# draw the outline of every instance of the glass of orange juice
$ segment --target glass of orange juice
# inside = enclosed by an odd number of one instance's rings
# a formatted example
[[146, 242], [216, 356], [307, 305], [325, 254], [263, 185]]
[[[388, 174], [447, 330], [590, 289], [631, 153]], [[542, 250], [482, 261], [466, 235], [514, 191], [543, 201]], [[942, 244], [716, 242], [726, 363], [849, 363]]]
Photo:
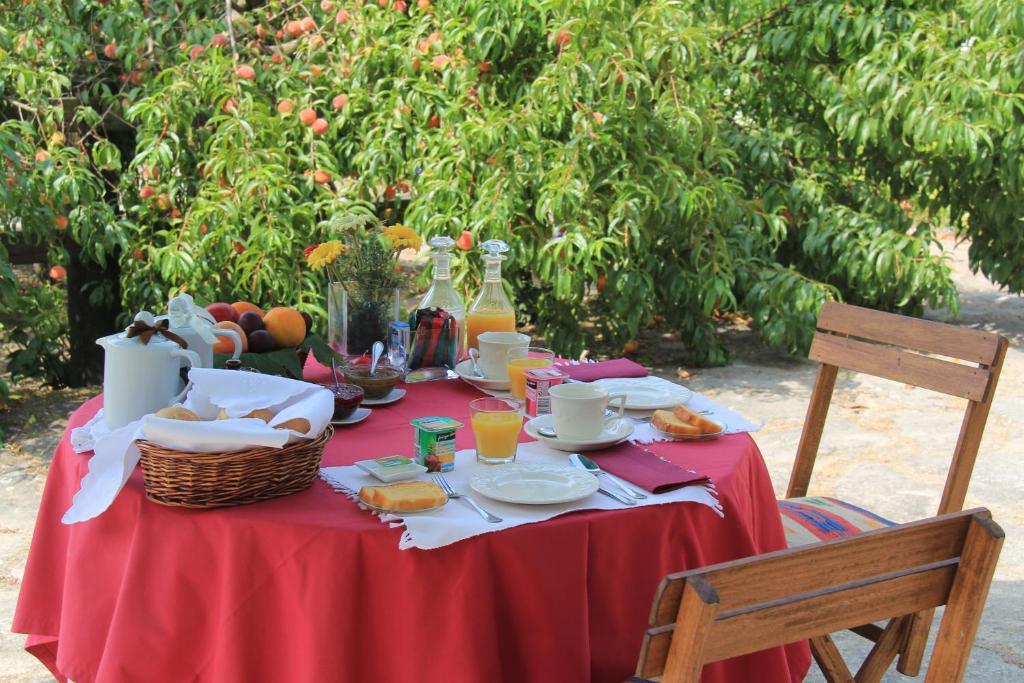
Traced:
[[522, 426], [523, 418], [520, 411], [521, 405], [519, 401], [493, 398], [481, 398], [470, 401], [471, 424], [476, 442], [477, 461], [486, 464], [503, 464], [515, 462], [518, 441]]
[[549, 349], [538, 347], [520, 347], [510, 349], [506, 352], [508, 373], [510, 382], [510, 392], [516, 399], [524, 400], [526, 391], [525, 371], [534, 368], [551, 366], [554, 361], [555, 353]]

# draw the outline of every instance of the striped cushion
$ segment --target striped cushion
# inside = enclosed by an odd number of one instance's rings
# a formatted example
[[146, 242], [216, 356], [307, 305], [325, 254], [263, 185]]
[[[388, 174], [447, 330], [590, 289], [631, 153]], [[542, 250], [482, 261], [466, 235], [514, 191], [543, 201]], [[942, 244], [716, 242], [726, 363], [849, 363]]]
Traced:
[[826, 497], [802, 497], [778, 501], [788, 546], [795, 547], [823, 541], [852, 536], [861, 532], [895, 525], [895, 523], [864, 509], [838, 499]]

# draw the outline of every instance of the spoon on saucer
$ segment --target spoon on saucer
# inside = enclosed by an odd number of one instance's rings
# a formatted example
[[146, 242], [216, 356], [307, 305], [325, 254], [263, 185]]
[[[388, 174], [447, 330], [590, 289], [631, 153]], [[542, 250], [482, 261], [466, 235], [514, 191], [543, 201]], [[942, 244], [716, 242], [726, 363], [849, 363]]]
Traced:
[[482, 378], [484, 376], [480, 368], [478, 361], [479, 351], [475, 348], [470, 348], [468, 351], [468, 355], [471, 361], [473, 373], [474, 376]]
[[[552, 427], [544, 426], [537, 426], [536, 430], [538, 434], [547, 438], [555, 439], [558, 438], [556, 432]], [[605, 414], [606, 417], [613, 417], [617, 415], [614, 411], [606, 409]]]

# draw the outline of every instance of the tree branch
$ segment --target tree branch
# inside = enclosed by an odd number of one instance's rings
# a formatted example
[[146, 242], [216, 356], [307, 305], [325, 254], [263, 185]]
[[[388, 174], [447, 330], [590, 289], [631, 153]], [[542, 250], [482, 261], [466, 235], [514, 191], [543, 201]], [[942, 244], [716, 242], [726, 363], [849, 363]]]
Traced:
[[232, 0], [225, 0], [226, 18], [229, 40], [233, 58], [233, 62], [237, 64], [238, 56], [233, 26], [233, 15], [234, 11], [232, 3]]
[[771, 22], [781, 15], [787, 12], [790, 8], [790, 4], [786, 3], [770, 11], [766, 14], [743, 25], [738, 28], [723, 35], [717, 42], [719, 47], [722, 47], [729, 42], [753, 28], [760, 29], [762, 25]]

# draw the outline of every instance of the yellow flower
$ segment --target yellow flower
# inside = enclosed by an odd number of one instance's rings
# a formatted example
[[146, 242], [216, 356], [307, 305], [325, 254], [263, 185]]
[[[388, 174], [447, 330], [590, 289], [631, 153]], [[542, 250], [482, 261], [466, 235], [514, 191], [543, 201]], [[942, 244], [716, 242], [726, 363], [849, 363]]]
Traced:
[[418, 250], [422, 244], [422, 240], [418, 234], [410, 228], [400, 224], [384, 228], [383, 233], [390, 243], [393, 249], [398, 250], [409, 248]]
[[346, 246], [339, 240], [331, 240], [317, 246], [314, 250], [310, 252], [306, 258], [308, 265], [314, 270], [321, 270], [326, 267], [333, 265], [338, 258], [346, 252]]

